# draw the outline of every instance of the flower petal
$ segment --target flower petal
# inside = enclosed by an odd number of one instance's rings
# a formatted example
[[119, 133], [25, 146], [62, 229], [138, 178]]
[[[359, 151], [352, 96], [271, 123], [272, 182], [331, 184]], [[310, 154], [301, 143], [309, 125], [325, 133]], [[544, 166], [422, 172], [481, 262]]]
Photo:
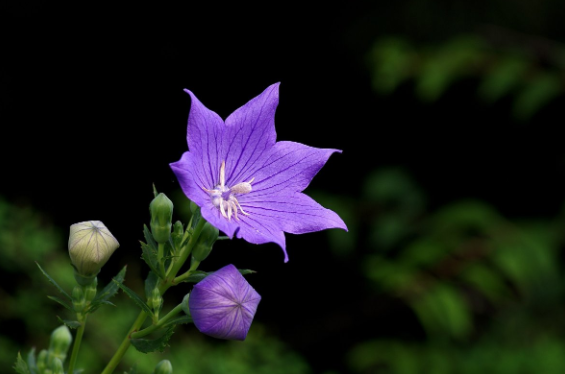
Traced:
[[222, 161], [220, 158], [222, 147], [222, 135], [225, 129], [225, 125], [219, 115], [205, 107], [196, 97], [191, 91], [184, 89], [191, 96], [191, 106], [188, 119], [187, 139], [189, 150], [201, 162], [203, 169], [206, 173], [203, 175], [207, 188], [213, 188], [218, 179], [220, 166]]
[[273, 194], [283, 191], [287, 193], [300, 192], [306, 188], [314, 177], [325, 164], [331, 155], [336, 152], [342, 153], [336, 149], [323, 149], [311, 147], [300, 143], [285, 141], [281, 141], [276, 143], [261, 168], [255, 175], [255, 180], [253, 184], [253, 192], [245, 196], [240, 203]]
[[214, 208], [209, 195], [203, 188], [208, 188], [208, 183], [207, 178], [209, 174], [207, 168], [202, 163], [197, 155], [192, 152], [185, 152], [179, 161], [169, 164], [175, 174], [184, 193], [187, 197], [201, 207], [210, 209]]
[[259, 95], [232, 113], [225, 121], [226, 129], [223, 138], [223, 158], [226, 162], [226, 185], [231, 186], [250, 179], [253, 173], [261, 164], [261, 160], [265, 158], [276, 141], [276, 134], [274, 121], [279, 99], [278, 91], [279, 82], [270, 86]]

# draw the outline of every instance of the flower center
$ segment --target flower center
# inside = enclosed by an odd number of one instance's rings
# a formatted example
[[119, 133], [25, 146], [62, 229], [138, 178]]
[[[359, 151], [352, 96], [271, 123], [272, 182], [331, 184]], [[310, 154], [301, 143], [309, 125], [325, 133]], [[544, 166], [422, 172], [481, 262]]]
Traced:
[[220, 169], [220, 182], [214, 189], [210, 190], [204, 188], [210, 195], [213, 205], [219, 209], [222, 215], [230, 221], [232, 216], [237, 220], [239, 220], [238, 215], [238, 210], [245, 215], [249, 215], [241, 207], [237, 199], [236, 195], [246, 194], [252, 191], [251, 183], [253, 182], [254, 178], [247, 182], [243, 182], [235, 185], [231, 188], [225, 185], [225, 161], [222, 161]]

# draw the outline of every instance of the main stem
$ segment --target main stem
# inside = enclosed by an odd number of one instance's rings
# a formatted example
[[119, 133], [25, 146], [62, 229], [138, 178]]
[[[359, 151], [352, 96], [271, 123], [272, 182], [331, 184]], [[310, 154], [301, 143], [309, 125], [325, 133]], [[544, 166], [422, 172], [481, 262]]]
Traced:
[[[118, 349], [101, 374], [112, 374], [131, 344], [131, 334], [139, 329], [143, 324], [143, 323], [148, 316], [146, 312], [141, 311], [137, 318], [129, 329], [127, 334], [120, 345]], [[186, 260], [189, 255], [183, 256], [181, 254], [181, 261], [176, 262], [169, 270], [165, 280], [162, 280], [159, 284], [159, 291], [162, 296], [168, 288], [173, 285], [170, 281], [173, 281], [176, 275]], [[206, 221], [202, 218], [200, 218], [189, 241], [185, 249], [186, 253], [190, 253], [203, 228]]]
[[78, 328], [77, 332], [73, 346], [73, 348], [70, 359], [68, 369], [68, 374], [73, 374], [74, 369], [78, 356], [78, 355], [85, 328], [87, 315], [86, 317], [86, 314], [81, 324]]

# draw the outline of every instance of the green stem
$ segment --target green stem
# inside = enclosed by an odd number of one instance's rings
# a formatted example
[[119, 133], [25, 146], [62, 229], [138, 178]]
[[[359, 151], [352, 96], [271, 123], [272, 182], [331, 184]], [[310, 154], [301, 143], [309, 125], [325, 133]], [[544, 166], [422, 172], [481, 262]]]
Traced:
[[118, 349], [101, 374], [111, 374], [117, 366], [126, 352], [129, 347], [131, 343], [130, 336], [133, 332], [140, 328], [143, 323], [147, 317], [147, 312], [141, 311], [137, 318], [131, 327]]
[[193, 259], [190, 269], [186, 272], [179, 276], [173, 279], [172, 283], [175, 284], [177, 284], [183, 281], [189, 277], [198, 267], [200, 263], [200, 261], [197, 261]]
[[78, 353], [80, 349], [81, 342], [83, 337], [86, 323], [86, 320], [87, 316], [85, 315], [83, 321], [82, 319], [81, 324], [78, 328], [77, 332], [73, 346], [73, 348], [70, 359], [68, 369], [68, 374], [73, 374], [74, 368], [78, 357]]
[[145, 336], [162, 327], [166, 323], [182, 311], [182, 304], [179, 304], [166, 315], [162, 318], [157, 323], [137, 332], [133, 332], [131, 335], [131, 339], [137, 339]]
[[166, 279], [173, 279], [186, 261], [203, 229], [206, 222], [201, 216], [194, 230], [190, 239], [186, 246], [181, 251], [179, 258], [168, 271]]
[[[132, 325], [123, 341], [101, 374], [111, 374], [115, 369], [125, 354], [131, 343], [131, 335], [140, 328], [147, 317], [147, 313], [142, 310]], [[187, 245], [186, 245], [185, 250], [181, 252], [179, 259], [171, 266], [167, 272], [166, 279], [174, 279], [179, 270], [186, 261], [204, 226], [206, 221], [202, 218], [200, 218]], [[159, 283], [159, 289], [162, 296], [165, 292], [173, 283], [168, 283], [166, 280]]]

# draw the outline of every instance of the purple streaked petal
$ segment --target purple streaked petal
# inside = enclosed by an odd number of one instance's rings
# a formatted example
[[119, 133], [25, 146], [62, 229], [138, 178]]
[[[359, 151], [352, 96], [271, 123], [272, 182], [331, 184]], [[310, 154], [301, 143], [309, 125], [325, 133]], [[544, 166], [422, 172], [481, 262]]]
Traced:
[[325, 164], [331, 155], [336, 152], [342, 153], [340, 150], [332, 149], [322, 149], [312, 147], [298, 143], [285, 141], [275, 143], [264, 163], [254, 176], [253, 192], [245, 196], [244, 201], [252, 200], [256, 198], [263, 199], [264, 196], [276, 194], [281, 191], [286, 192], [301, 192], [307, 187], [313, 178]]
[[274, 120], [279, 98], [278, 92], [279, 82], [270, 86], [259, 95], [232, 113], [226, 120], [226, 129], [223, 138], [226, 166], [226, 184], [232, 185], [249, 180], [254, 172], [261, 164], [261, 159], [265, 158], [276, 142], [276, 134]]
[[278, 227], [286, 232], [294, 234], [301, 234], [335, 228], [347, 230], [346, 226], [342, 219], [334, 212], [325, 208], [308, 196], [302, 193], [296, 193], [294, 194], [263, 197], [263, 200], [257, 199], [251, 202], [246, 203], [244, 209], [253, 217], [257, 217], [263, 222], [276, 222]]
[[187, 139], [189, 151], [200, 159], [199, 169], [204, 172], [202, 176], [208, 188], [212, 188], [217, 181], [219, 170], [222, 160], [220, 159], [222, 155], [222, 135], [224, 132], [225, 125], [219, 115], [205, 107], [196, 97], [191, 91], [184, 89], [191, 96], [191, 107], [189, 115], [188, 124]]
[[230, 264], [213, 273], [194, 286], [189, 298], [189, 307], [190, 313], [197, 328], [203, 333], [217, 338], [224, 339], [244, 340], [247, 334], [261, 298], [259, 294], [254, 290], [240, 273], [235, 266]]

